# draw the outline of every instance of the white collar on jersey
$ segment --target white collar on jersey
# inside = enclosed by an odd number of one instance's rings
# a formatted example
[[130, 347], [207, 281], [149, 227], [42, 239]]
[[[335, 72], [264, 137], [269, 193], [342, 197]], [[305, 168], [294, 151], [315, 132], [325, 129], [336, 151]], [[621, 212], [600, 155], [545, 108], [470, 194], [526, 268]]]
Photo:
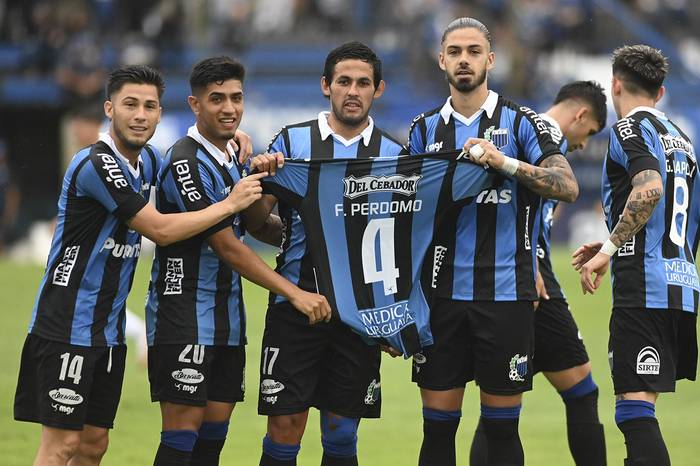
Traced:
[[562, 134], [561, 128], [558, 122], [553, 118], [545, 113], [542, 113], [538, 115], [540, 116], [540, 117], [551, 125]]
[[480, 115], [482, 111], [485, 111], [487, 116], [491, 118], [497, 105], [499, 96], [496, 92], [489, 90], [487, 97], [479, 109], [472, 116], [467, 117], [455, 111], [451, 104], [451, 97], [447, 98], [446, 102], [440, 110], [440, 114], [446, 124], [448, 123], [451, 116], [468, 126], [470, 126]]
[[234, 163], [234, 158], [236, 157], [234, 145], [235, 144], [232, 140], [227, 143], [227, 150], [229, 157], [200, 133], [195, 124], [188, 129], [187, 135], [204, 146], [207, 151], [223, 166], [231, 168]]
[[655, 108], [646, 106], [639, 106], [632, 109], [624, 118], [628, 118], [634, 114], [643, 111], [648, 112], [659, 118], [667, 119], [666, 115], [662, 112]]
[[106, 144], [110, 147], [117, 157], [119, 157], [127, 166], [129, 170], [133, 177], [138, 178], [140, 175], [140, 165], [142, 161], [141, 155], [139, 154], [136, 169], [132, 166], [128, 158], [127, 158], [117, 149], [116, 145], [111, 136], [108, 132], [101, 132], [98, 139]]
[[365, 146], [368, 146], [370, 142], [372, 133], [374, 129], [374, 122], [370, 115], [368, 118], [369, 124], [360, 134], [348, 140], [334, 132], [328, 123], [328, 117], [331, 113], [327, 111], [323, 111], [318, 114], [318, 122], [321, 138], [322, 140], [326, 140], [331, 135], [339, 142], [348, 147], [350, 146], [362, 138]]

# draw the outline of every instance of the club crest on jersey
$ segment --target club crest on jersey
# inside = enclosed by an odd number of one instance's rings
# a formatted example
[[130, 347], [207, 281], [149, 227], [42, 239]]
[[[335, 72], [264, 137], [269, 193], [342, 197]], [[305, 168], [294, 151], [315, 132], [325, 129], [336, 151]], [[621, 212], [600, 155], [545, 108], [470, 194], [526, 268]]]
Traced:
[[518, 382], [522, 382], [526, 380], [524, 378], [528, 371], [528, 356], [526, 355], [522, 356], [516, 353], [511, 359], [509, 365], [509, 379]]
[[396, 174], [388, 176], [383, 175], [379, 176], [369, 175], [357, 178], [353, 175], [343, 178], [344, 190], [344, 196], [351, 199], [374, 192], [392, 192], [408, 196], [415, 194], [417, 190], [419, 180], [423, 177], [420, 175], [411, 175], [409, 176]]
[[660, 358], [657, 350], [650, 346], [646, 346], [637, 354], [637, 362], [636, 373], [642, 375], [658, 375], [660, 372]]
[[368, 386], [366, 395], [364, 401], [366, 405], [373, 405], [379, 400], [381, 391], [381, 384], [375, 379], [373, 379]]
[[696, 160], [693, 146], [682, 137], [672, 135], [667, 133], [659, 136], [660, 141], [664, 149], [665, 155], [670, 155], [675, 152], [680, 152], [686, 155], [695, 164]]
[[54, 271], [52, 283], [59, 286], [68, 286], [69, 279], [78, 257], [80, 246], [78, 245], [66, 247], [63, 258]]
[[484, 132], [484, 139], [486, 139], [493, 143], [498, 149], [501, 149], [508, 145], [509, 141], [509, 132], [508, 128], [500, 128], [496, 129], [492, 126]]

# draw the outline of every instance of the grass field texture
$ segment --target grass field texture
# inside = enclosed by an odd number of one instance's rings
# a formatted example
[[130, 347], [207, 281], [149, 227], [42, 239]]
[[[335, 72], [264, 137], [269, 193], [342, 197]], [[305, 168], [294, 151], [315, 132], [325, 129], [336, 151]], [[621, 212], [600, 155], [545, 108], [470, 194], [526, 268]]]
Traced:
[[[38, 444], [40, 426], [12, 421], [12, 407], [21, 350], [42, 268], [0, 261], [0, 368], [0, 465], [30, 465]], [[382, 419], [361, 422], [359, 437], [359, 463], [366, 466], [384, 465], [407, 466], [416, 464], [422, 436], [421, 408], [418, 390], [410, 381], [410, 362], [385, 356], [382, 365]], [[613, 420], [614, 401], [607, 360], [608, 321], [610, 309], [609, 280], [595, 296], [582, 296], [577, 275], [570, 267], [567, 250], [556, 250], [554, 265], [563, 284], [593, 363], [594, 377], [600, 388], [600, 415], [605, 427], [609, 465], [621, 465], [624, 457], [624, 441]], [[133, 349], [129, 355], [121, 403], [103, 465], [151, 465], [159, 441], [160, 419], [158, 405], [150, 403], [146, 369], [138, 366]], [[249, 339], [246, 378], [247, 400], [236, 407], [220, 464], [250, 466], [258, 465], [262, 438], [265, 432], [265, 419], [256, 413], [260, 341], [266, 308], [267, 292], [247, 282], [245, 292], [249, 323]], [[573, 466], [567, 445], [563, 402], [541, 374], [535, 380], [535, 389], [525, 397], [520, 426], [527, 464], [538, 466]], [[662, 396], [657, 406], [657, 412], [674, 466], [700, 466], [700, 445], [697, 440], [700, 427], [700, 384], [681, 381], [675, 394]], [[469, 444], [479, 414], [478, 391], [471, 383], [467, 390], [457, 442], [459, 465], [467, 465]], [[319, 465], [321, 452], [317, 412], [312, 411], [298, 461], [300, 466]], [[129, 308], [142, 314], [150, 259], [143, 256], [129, 300]]]

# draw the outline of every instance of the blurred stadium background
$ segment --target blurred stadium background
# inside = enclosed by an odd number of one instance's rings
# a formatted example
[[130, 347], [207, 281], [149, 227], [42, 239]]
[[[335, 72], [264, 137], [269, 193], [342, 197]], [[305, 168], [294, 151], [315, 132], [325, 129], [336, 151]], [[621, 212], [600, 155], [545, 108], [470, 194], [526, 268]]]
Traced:
[[[43, 263], [64, 167], [76, 149], [93, 141], [97, 130], [105, 124], [102, 109], [104, 80], [110, 69], [123, 64], [153, 63], [165, 73], [164, 116], [153, 141], [164, 152], [194, 121], [186, 103], [190, 67], [205, 56], [224, 54], [240, 59], [247, 68], [245, 114], [241, 128], [253, 136], [256, 151], [262, 151], [280, 126], [310, 118], [328, 106], [318, 87], [325, 56], [332, 47], [349, 40], [361, 40], [375, 49], [383, 61], [387, 92], [375, 104], [372, 113], [379, 125], [401, 140], [406, 139], [410, 122], [417, 114], [442, 104], [447, 94], [446, 83], [436, 61], [442, 29], [456, 16], [473, 16], [482, 20], [495, 36], [496, 67], [488, 79], [491, 88], [512, 99], [544, 112], [561, 85], [575, 79], [596, 79], [608, 88], [610, 80], [610, 52], [618, 45], [643, 42], [659, 48], [670, 58], [671, 70], [661, 107], [694, 137], [700, 132], [700, 1], [691, 0], [191, 0], [0, 0], [0, 252], [10, 256], [0, 262], [2, 296], [0, 346], [6, 378], [0, 385], [0, 427], [14, 434], [0, 441], [0, 464], [27, 464], [36, 446], [36, 429], [10, 422], [18, 357], [41, 267], [19, 268], [18, 263], [27, 260]], [[577, 204], [563, 207], [553, 234], [557, 243], [579, 244], [605, 234], [599, 206], [600, 169], [607, 145], [607, 130], [571, 158], [582, 192]], [[142, 440], [157, 431], [157, 408], [146, 402], [145, 376], [141, 372], [128, 379], [113, 446], [127, 438], [134, 451], [109, 452], [105, 464], [147, 464], [153, 443]], [[581, 300], [574, 274], [565, 282], [583, 329], [595, 337], [588, 343], [604, 390], [601, 402], [614, 465], [622, 456], [622, 438], [611, 422], [611, 399], [605, 351], [609, 294], [607, 289], [593, 301]], [[400, 404], [387, 404], [385, 415], [401, 414], [401, 420], [386, 421], [400, 428], [410, 421], [410, 433], [386, 433], [384, 420], [367, 430], [377, 437], [377, 452], [390, 445], [406, 445], [406, 458], [415, 458], [420, 430], [417, 391], [399, 396]], [[538, 465], [569, 464], [560, 412], [553, 418], [556, 425], [524, 432], [528, 457]], [[700, 387], [684, 383], [673, 419], [681, 419], [678, 429], [666, 433], [673, 455], [698, 427]], [[233, 464], [254, 464], [265, 423], [255, 416], [258, 334], [249, 345], [249, 397], [238, 425], [253, 432], [254, 443], [246, 445], [248, 461]], [[129, 306], [141, 315], [145, 272], [151, 261], [144, 255]], [[408, 366], [392, 360], [386, 367], [403, 391], [410, 390]], [[265, 294], [251, 291], [249, 309], [260, 316]], [[532, 404], [548, 411], [548, 403], [559, 403], [551, 391], [545, 398], [534, 397]], [[689, 445], [679, 465], [700, 464]], [[525, 428], [548, 417], [526, 410]], [[545, 451], [531, 454], [527, 439], [539, 439]], [[460, 449], [464, 450], [471, 428], [471, 419], [464, 423]], [[560, 250], [557, 270], [568, 268], [565, 251]], [[227, 458], [240, 458], [230, 444]], [[610, 105], [608, 124], [616, 118]], [[369, 455], [363, 464], [376, 464]], [[250, 332], [262, 331], [253, 324]]]

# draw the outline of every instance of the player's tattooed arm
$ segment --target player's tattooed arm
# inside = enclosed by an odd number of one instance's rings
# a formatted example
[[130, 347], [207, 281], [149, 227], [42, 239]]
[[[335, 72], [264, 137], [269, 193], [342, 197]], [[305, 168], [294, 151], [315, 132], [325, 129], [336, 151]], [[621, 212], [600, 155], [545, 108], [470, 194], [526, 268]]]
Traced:
[[520, 161], [518, 168], [514, 176], [520, 183], [526, 186], [532, 191], [545, 198], [561, 200], [567, 202], [574, 202], [578, 196], [579, 190], [577, 181], [568, 162], [562, 154], [555, 154], [545, 159], [540, 166], [536, 166]]
[[630, 239], [645, 225], [652, 214], [654, 209], [660, 200], [663, 194], [663, 187], [661, 175], [656, 170], [644, 170], [636, 174], [632, 179], [632, 189], [629, 195], [621, 217], [610, 235], [610, 239], [616, 246], [620, 247]]

